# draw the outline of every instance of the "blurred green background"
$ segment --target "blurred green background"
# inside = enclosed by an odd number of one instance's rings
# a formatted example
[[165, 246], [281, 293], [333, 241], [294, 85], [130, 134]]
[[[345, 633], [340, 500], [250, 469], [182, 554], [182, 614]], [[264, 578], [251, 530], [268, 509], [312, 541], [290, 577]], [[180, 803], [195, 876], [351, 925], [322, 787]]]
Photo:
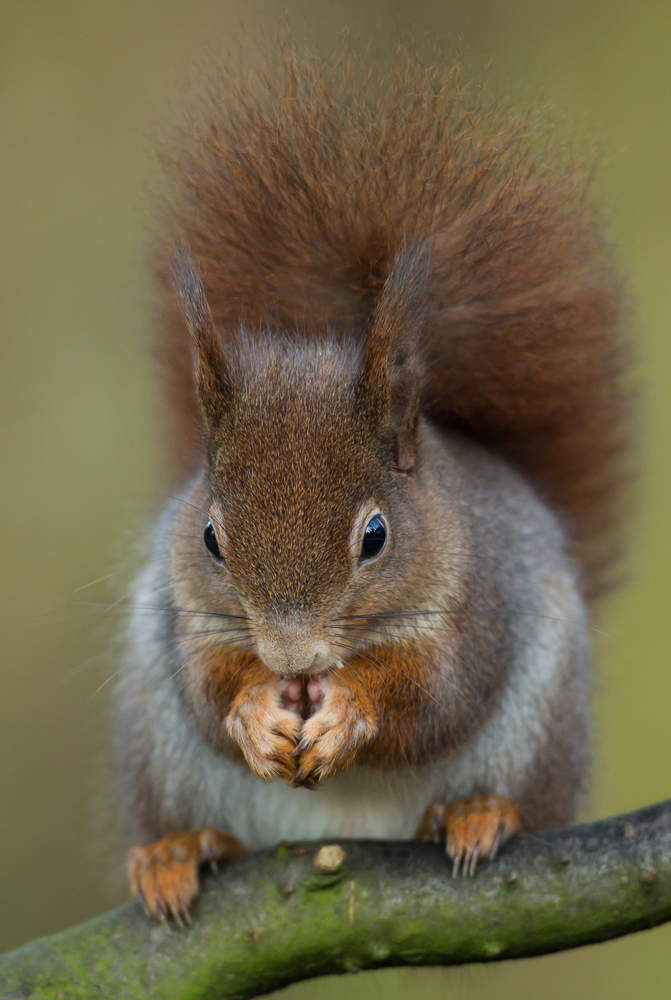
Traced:
[[[0, 10], [0, 156], [2, 416], [0, 438], [2, 562], [0, 616], [0, 951], [68, 925], [122, 902], [126, 895], [123, 876], [110, 875], [113, 846], [104, 811], [104, 763], [115, 662], [105, 651], [120, 623], [115, 615], [76, 602], [108, 603], [120, 596], [145, 525], [165, 490], [152, 367], [145, 348], [149, 299], [143, 263], [147, 202], [155, 137], [179, 100], [186, 70], [206, 45], [244, 52], [253, 34], [277, 35], [285, 10], [298, 38], [305, 28], [327, 52], [344, 26], [384, 47], [411, 29], [420, 43], [436, 38], [461, 45], [468, 70], [486, 69], [494, 90], [520, 101], [547, 99], [568, 132], [600, 143], [604, 161], [596, 185], [610, 211], [612, 233], [631, 279], [645, 399], [641, 505], [628, 587], [609, 603], [598, 639], [595, 769], [588, 814], [597, 817], [671, 796], [671, 693], [667, 663], [671, 632], [667, 595], [671, 581], [671, 535], [668, 529], [671, 437], [670, 320], [671, 214], [671, 6], [655, 0], [434, 0], [329, 3], [325, 0], [115, 0], [3, 0]], [[611, 943], [554, 957], [462, 970], [396, 970], [304, 983], [285, 992], [292, 998], [444, 996], [476, 999], [495, 991], [499, 998], [669, 998], [671, 973], [671, 926]]]

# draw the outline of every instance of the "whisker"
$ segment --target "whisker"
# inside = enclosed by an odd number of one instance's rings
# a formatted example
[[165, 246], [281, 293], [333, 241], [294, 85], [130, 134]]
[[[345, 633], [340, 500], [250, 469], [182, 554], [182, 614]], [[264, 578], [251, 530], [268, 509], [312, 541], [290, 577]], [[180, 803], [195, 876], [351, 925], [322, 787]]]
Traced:
[[[538, 613], [513, 610], [494, 609], [462, 610], [432, 610], [423, 611], [378, 613], [343, 616], [333, 619], [334, 622], [341, 621], [345, 622], [357, 620], [417, 617], [433, 615], [468, 616], [482, 616], [493, 615], [519, 617], [527, 617], [545, 620], [582, 627], [583, 623], [570, 619]], [[602, 635], [609, 637], [594, 626], [587, 626], [589, 630]]]
[[[231, 684], [242, 670], [244, 669], [247, 664], [244, 663], [240, 664], [232, 676], [232, 677], [228, 679], [228, 684]], [[172, 679], [178, 675], [179, 673], [190, 665], [188, 662], [184, 663], [175, 671], [169, 676], [169, 679]]]
[[[178, 675], [182, 670], [187, 669], [191, 664], [188, 660], [181, 664], [173, 673], [169, 675], [169, 679], [172, 679]], [[240, 641], [237, 639], [230, 639], [226, 641], [221, 643], [222, 646], [227, 645], [232, 645]], [[231, 679], [232, 681], [244, 664], [238, 669]], [[186, 636], [185, 638], [190, 638], [190, 636]]]
[[354, 655], [356, 652], [356, 647], [340, 642], [334, 640], [330, 640], [331, 645], [341, 649], [345, 650], [347, 655]]
[[213, 520], [224, 532], [225, 529], [221, 522], [208, 511], [182, 498], [167, 494], [156, 494], [175, 501], [182, 504], [189, 506], [203, 514], [210, 520]]
[[97, 662], [113, 655], [109, 649], [105, 649], [87, 658], [76, 666], [72, 668], [60, 677], [54, 682], [53, 689], [56, 690], [61, 686], [72, 680], [85, 670], [92, 666]]
[[[177, 607], [172, 606], [170, 610], [178, 614], [183, 614], [208, 616], [246, 622], [250, 621], [249, 617], [245, 615], [236, 615], [220, 612], [206, 611], [202, 611]], [[139, 606], [141, 609], [156, 610], [150, 607]]]
[[[406, 634], [396, 635], [387, 631], [372, 629], [366, 627], [352, 626], [350, 629], [358, 631], [365, 636], [374, 635], [378, 635], [398, 642], [407, 641]], [[443, 669], [437, 664], [426, 658], [422, 658], [425, 665], [438, 673]], [[408, 655], [402, 646], [393, 645], [389, 648], [396, 652], [400, 652], [404, 655]], [[451, 631], [446, 629], [445, 630], [439, 629], [439, 631]], [[351, 648], [356, 649], [355, 645]], [[337, 628], [342, 628], [342, 625]]]
[[[388, 636], [391, 638], [401, 638], [405, 633], [395, 635], [386, 629], [401, 628], [405, 626], [390, 624], [384, 629], [381, 628], [377, 629], [362, 625], [344, 625], [336, 626], [336, 630], [348, 630], [351, 632], [362, 634], [370, 634], [384, 636]], [[410, 627], [415, 631], [421, 631], [444, 632], [454, 635], [454, 630], [449, 628], [428, 626], [415, 625], [411, 624]]]
[[521, 612], [503, 609], [478, 609], [474, 610], [454, 609], [437, 610], [433, 609], [408, 612], [385, 612], [342, 616], [332, 619], [336, 621], [344, 621], [372, 619], [419, 617], [433, 615], [488, 615], [492, 614], [509, 615], [529, 615], [533, 617], [548, 617], [529, 612]]
[[250, 634], [247, 629], [231, 627], [224, 629], [212, 629], [196, 630], [180, 633], [175, 633], [170, 639], [178, 640], [191, 637], [217, 635], [232, 635], [234, 634], [246, 636]]
[[[360, 658], [373, 667], [382, 669], [395, 683], [395, 678], [385, 665], [377, 660], [372, 660], [369, 655], [362, 651], [351, 650], [351, 654]], [[412, 677], [404, 672], [396, 665], [399, 672], [439, 706], [443, 712], [449, 711], [447, 706], [440, 702], [434, 696]], [[461, 696], [469, 700], [459, 689], [456, 685], [450, 682], [449, 678], [445, 678], [457, 691]], [[355, 670], [351, 662], [345, 662], [342, 666]]]
[[120, 600], [112, 604], [106, 604], [99, 602], [69, 602], [77, 606], [103, 608], [107, 610], [119, 610], [131, 616], [138, 611], [146, 611], [151, 613], [168, 615], [175, 614], [213, 617], [223, 619], [241, 621], [250, 621], [249, 616], [227, 614], [227, 613], [180, 608], [171, 606], [163, 607], [158, 607], [138, 605], [132, 605], [125, 609], [119, 608]]
[[110, 579], [115, 576], [118, 576], [121, 571], [119, 570], [106, 575], [96, 579], [73, 590], [71, 593], [74, 594], [78, 593], [83, 590]]
[[[161, 642], [166, 643], [169, 647], [170, 643], [178, 640], [213, 634], [227, 634], [227, 630], [204, 630], [168, 637], [161, 635], [145, 637], [141, 639], [129, 640], [122, 637], [120, 641], [120, 647], [122, 652], [134, 649], [145, 644], [153, 642]], [[232, 638], [229, 642], [242, 642], [251, 638], [249, 634], [243, 633], [236, 638]], [[230, 629], [231, 634], [240, 630]], [[220, 645], [226, 645], [226, 642], [221, 642]]]
[[97, 695], [113, 680], [117, 677], [124, 671], [122, 667], [107, 678], [93, 693], [88, 700], [89, 705]]
[[[392, 691], [380, 672], [381, 669], [394, 681], [393, 675], [381, 664], [371, 659], [364, 654], [360, 654], [361, 658], [371, 666], [372, 666], [385, 685], [388, 691]], [[349, 664], [348, 665], [353, 669], [353, 665]]]
[[[413, 662], [423, 666], [439, 674], [444, 675], [442, 667], [425, 657], [420, 657]], [[400, 641], [406, 638], [405, 636], [395, 636], [383, 631], [362, 628], [359, 630], [366, 635], [377, 634], [387, 638]], [[409, 659], [409, 655], [402, 646], [391, 646], [390, 650]], [[345, 648], [349, 648], [353, 655], [363, 655], [363, 651], [350, 643], [350, 646]], [[450, 682], [449, 678], [445, 678], [448, 682], [452, 683], [455, 688], [454, 682]], [[331, 638], [332, 644], [337, 645]], [[460, 695], [463, 692], [459, 691]]]
[[[115, 609], [122, 604], [122, 603], [126, 598], [126, 594], [122, 595], [115, 601], [112, 604], [108, 605], [106, 613], [111, 610]], [[83, 601], [78, 603], [84, 603]], [[74, 603], [76, 602], [71, 602]]]
[[[476, 707], [472, 700], [467, 695], [445, 672], [440, 666], [429, 659], [421, 656], [417, 657], [411, 655], [401, 647], [393, 649], [394, 654], [409, 662], [413, 662], [420, 667], [427, 668], [434, 673], [440, 675], [441, 679], [453, 688], [456, 693], [470, 704], [474, 709]], [[398, 668], [400, 673], [415, 684], [438, 704], [442, 704], [413, 678]], [[353, 651], [352, 655], [360, 656], [366, 658], [364, 651]]]

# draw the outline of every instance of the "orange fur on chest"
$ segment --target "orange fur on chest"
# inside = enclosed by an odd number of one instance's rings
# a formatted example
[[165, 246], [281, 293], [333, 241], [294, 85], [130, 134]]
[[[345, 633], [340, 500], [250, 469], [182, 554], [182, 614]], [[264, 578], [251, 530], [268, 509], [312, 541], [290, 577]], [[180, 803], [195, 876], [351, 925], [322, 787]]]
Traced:
[[[308, 762], [313, 762], [319, 779], [344, 770], [356, 761], [378, 767], [395, 767], [421, 762], [441, 750], [444, 718], [450, 708], [437, 681], [442, 676], [431, 652], [412, 646], [392, 650], [376, 648], [355, 654], [340, 667], [321, 676], [324, 692], [323, 701], [303, 714], [286, 712], [281, 699], [282, 678], [266, 667], [252, 652], [209, 650], [202, 655], [197, 683], [201, 697], [217, 711], [254, 771], [263, 776], [279, 775], [289, 780], [308, 772]], [[273, 741], [268, 753], [274, 755], [268, 770], [249, 747], [270, 747], [269, 731], [281, 731], [282, 739]], [[244, 720], [245, 732], [244, 742], [231, 721], [239, 715]], [[287, 742], [296, 742], [292, 750]]]
[[[359, 758], [362, 763], [392, 767], [418, 763], [438, 749], [428, 747], [433, 730], [443, 729], [449, 707], [440, 688], [441, 672], [434, 650], [423, 649], [415, 643], [396, 649], [377, 648], [353, 656], [336, 675], [336, 692], [340, 686], [349, 689], [360, 704], [368, 706], [377, 719], [377, 731], [375, 739], [361, 749]], [[435, 721], [444, 725], [436, 727]]]
[[256, 654], [248, 651], [233, 651], [215, 648], [204, 651], [200, 656], [198, 673], [196, 682], [206, 700], [222, 715], [226, 715], [236, 697], [245, 690], [277, 681], [277, 675], [263, 664]]

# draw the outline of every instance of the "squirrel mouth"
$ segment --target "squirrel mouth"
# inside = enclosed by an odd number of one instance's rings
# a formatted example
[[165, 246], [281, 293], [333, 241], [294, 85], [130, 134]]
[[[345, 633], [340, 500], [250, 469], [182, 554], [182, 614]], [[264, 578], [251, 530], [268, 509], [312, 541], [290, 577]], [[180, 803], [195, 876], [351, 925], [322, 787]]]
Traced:
[[313, 675], [305, 675], [301, 677], [282, 678], [282, 690], [281, 694], [282, 706], [285, 710], [291, 711], [306, 720], [317, 712], [324, 698], [324, 691], [321, 682], [325, 676], [325, 672]]

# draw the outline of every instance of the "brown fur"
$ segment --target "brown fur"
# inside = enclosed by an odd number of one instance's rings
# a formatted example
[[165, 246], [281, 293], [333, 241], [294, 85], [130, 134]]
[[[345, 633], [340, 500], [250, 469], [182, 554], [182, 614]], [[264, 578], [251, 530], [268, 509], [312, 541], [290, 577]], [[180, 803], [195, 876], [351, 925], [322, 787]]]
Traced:
[[[428, 272], [421, 297], [425, 326], [421, 347], [427, 365], [422, 408], [434, 421], [480, 440], [516, 464], [562, 517], [589, 596], [601, 590], [619, 553], [627, 400], [622, 378], [627, 356], [619, 330], [621, 307], [620, 285], [604, 243], [600, 216], [585, 199], [585, 169], [544, 144], [531, 116], [508, 119], [462, 85], [457, 68], [425, 70], [412, 54], [401, 55], [391, 73], [364, 72], [343, 57], [335, 66], [290, 53], [264, 78], [242, 82], [224, 77], [210, 82], [210, 98], [187, 125], [181, 148], [170, 156], [174, 187], [165, 222], [159, 271], [167, 287], [171, 245], [185, 238], [199, 264], [217, 329], [225, 339], [234, 339], [241, 325], [273, 324], [291, 335], [323, 328], [362, 335], [395, 255], [402, 244], [419, 240], [426, 246]], [[182, 469], [193, 469], [199, 450], [188, 332], [170, 293], [166, 294], [161, 349], [167, 372], [176, 448]]]

